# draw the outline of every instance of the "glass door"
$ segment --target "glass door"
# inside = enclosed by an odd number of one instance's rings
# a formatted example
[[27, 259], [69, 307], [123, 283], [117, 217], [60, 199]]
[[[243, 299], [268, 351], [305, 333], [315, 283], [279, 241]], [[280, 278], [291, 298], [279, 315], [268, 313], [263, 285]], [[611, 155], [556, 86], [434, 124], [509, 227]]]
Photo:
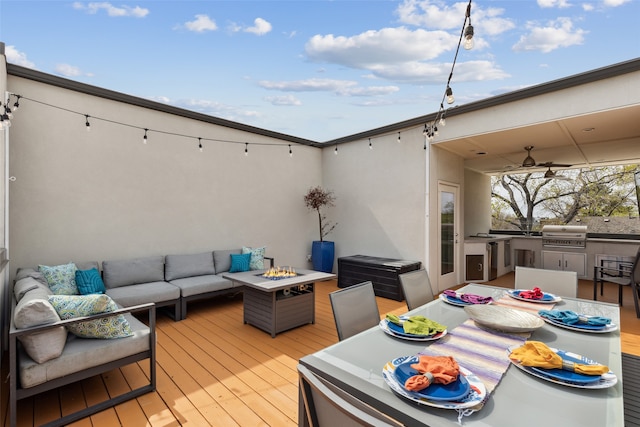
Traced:
[[439, 182], [438, 187], [438, 255], [439, 275], [438, 286], [439, 292], [458, 284], [459, 282], [457, 271], [459, 266], [459, 253], [458, 249], [459, 239], [459, 223], [460, 219], [459, 210], [459, 186], [454, 184], [450, 184]]

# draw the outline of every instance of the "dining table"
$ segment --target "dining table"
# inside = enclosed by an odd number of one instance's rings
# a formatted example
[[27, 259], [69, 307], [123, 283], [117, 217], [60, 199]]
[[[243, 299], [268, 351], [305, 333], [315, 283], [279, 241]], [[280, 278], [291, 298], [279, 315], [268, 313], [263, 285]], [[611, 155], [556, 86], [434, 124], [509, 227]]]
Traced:
[[[552, 382], [530, 374], [512, 364], [508, 366], [480, 409], [462, 416], [460, 411], [420, 404], [393, 391], [383, 377], [383, 368], [390, 361], [398, 357], [415, 355], [435, 345], [439, 340], [429, 341], [406, 340], [386, 333], [380, 326], [376, 326], [300, 359], [300, 363], [315, 374], [386, 415], [407, 426], [516, 426], [521, 427], [545, 425], [586, 427], [624, 426], [620, 331], [618, 327], [606, 333], [586, 333], [546, 323], [532, 331], [528, 339], [543, 342], [550, 347], [578, 354], [609, 367], [618, 379], [615, 384], [606, 388], [583, 388]], [[422, 315], [446, 326], [449, 333], [470, 319], [463, 307], [446, 303], [441, 297], [406, 313], [406, 316]], [[619, 326], [619, 306], [612, 304], [582, 299], [562, 297], [553, 308], [557, 310], [569, 310], [586, 315], [606, 317]], [[470, 283], [456, 292], [491, 297], [495, 302], [507, 297], [509, 289]], [[304, 411], [300, 412], [300, 425], [306, 425]], [[541, 310], [547, 309], [546, 304], [539, 304]], [[449, 339], [445, 335], [441, 340]], [[473, 366], [467, 368], [473, 372]]]

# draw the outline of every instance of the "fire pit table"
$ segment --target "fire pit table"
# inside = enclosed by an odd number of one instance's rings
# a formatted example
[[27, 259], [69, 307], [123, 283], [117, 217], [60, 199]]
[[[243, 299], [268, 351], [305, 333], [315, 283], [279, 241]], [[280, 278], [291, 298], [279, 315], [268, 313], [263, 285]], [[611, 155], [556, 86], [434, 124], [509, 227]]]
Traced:
[[334, 279], [337, 275], [310, 270], [295, 270], [295, 277], [271, 278], [263, 277], [266, 271], [257, 270], [239, 273], [227, 273], [222, 276], [237, 283], [244, 285], [243, 298], [244, 322], [270, 333], [273, 338], [278, 333], [306, 324], [315, 322], [315, 306], [314, 283]]

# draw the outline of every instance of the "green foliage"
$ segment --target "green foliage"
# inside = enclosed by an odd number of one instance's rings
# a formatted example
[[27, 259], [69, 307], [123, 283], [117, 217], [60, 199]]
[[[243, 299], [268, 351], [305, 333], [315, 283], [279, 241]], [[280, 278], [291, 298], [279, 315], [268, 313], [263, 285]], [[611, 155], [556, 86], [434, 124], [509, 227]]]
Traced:
[[635, 198], [635, 186], [632, 175], [638, 169], [638, 165], [625, 165], [594, 168], [586, 168], [566, 171], [562, 174], [571, 179], [545, 179], [540, 172], [497, 176], [492, 178], [492, 215], [495, 225], [502, 228], [513, 228], [529, 232], [540, 228], [540, 219], [544, 218], [546, 223], [567, 224], [578, 217], [611, 216], [626, 216], [637, 215], [637, 204]]

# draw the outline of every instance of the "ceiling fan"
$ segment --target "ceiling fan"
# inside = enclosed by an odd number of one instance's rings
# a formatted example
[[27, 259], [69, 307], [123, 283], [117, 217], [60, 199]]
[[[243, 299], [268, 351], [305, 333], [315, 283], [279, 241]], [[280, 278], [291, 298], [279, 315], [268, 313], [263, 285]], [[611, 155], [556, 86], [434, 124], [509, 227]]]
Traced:
[[523, 148], [527, 151], [527, 157], [523, 160], [522, 165], [523, 168], [530, 168], [535, 166], [548, 168], [544, 175], [544, 179], [569, 179], [562, 175], [557, 175], [555, 171], [551, 170], [551, 167], [563, 168], [567, 168], [573, 166], [569, 164], [560, 164], [552, 162], [546, 162], [537, 164], [531, 155], [531, 150], [535, 147], [531, 146], [527, 146]]

